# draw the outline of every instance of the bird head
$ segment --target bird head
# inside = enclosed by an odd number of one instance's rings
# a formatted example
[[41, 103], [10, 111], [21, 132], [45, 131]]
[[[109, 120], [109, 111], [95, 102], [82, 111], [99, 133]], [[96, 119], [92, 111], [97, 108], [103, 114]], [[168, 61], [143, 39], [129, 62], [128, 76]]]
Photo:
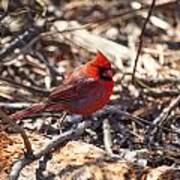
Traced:
[[98, 51], [95, 58], [91, 61], [91, 65], [92, 64], [95, 66], [105, 68], [111, 68], [111, 64], [107, 58], [102, 52]]
[[103, 80], [107, 80], [112, 81], [113, 74], [111, 66], [111, 64], [107, 58], [102, 52], [98, 51], [95, 58], [91, 61], [89, 63], [90, 66], [95, 69], [98, 76]]

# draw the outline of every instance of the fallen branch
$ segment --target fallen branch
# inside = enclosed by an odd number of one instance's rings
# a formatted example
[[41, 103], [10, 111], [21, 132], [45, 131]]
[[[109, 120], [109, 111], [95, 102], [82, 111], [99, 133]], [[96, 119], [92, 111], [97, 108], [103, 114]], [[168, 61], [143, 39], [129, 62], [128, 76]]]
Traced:
[[25, 132], [24, 129], [19, 126], [8, 117], [8, 115], [6, 115], [0, 108], [0, 115], [1, 119], [0, 119], [3, 123], [7, 123], [8, 124], [16, 131], [20, 134], [24, 142], [24, 145], [26, 149], [26, 156], [31, 157], [33, 156], [33, 151], [31, 145], [31, 144], [28, 137]]
[[154, 136], [155, 137], [158, 130], [166, 120], [170, 113], [180, 102], [180, 94], [178, 97], [174, 99], [170, 102], [169, 106], [168, 106], [165, 108], [163, 110], [158, 117], [154, 119], [151, 126], [149, 127], [147, 135], [148, 141], [149, 143], [150, 141], [150, 145], [154, 140]]
[[10, 180], [17, 180], [19, 176], [21, 171], [25, 166], [30, 164], [34, 161], [39, 159], [43, 156], [55, 150], [61, 146], [69, 140], [75, 139], [84, 133], [85, 129], [89, 127], [90, 127], [91, 123], [90, 121], [85, 121], [81, 123], [77, 126], [77, 127], [70, 130], [62, 134], [61, 134], [52, 140], [39, 152], [33, 155], [33, 158], [32, 158], [25, 156], [20, 160], [17, 161], [12, 167], [10, 174]]
[[157, 125], [157, 124], [161, 125], [163, 122], [164, 121], [165, 121], [168, 116], [173, 109], [180, 103], [180, 94], [177, 98], [173, 99], [169, 105], [169, 106], [166, 107], [156, 119], [155, 118], [152, 124], [153, 125]]

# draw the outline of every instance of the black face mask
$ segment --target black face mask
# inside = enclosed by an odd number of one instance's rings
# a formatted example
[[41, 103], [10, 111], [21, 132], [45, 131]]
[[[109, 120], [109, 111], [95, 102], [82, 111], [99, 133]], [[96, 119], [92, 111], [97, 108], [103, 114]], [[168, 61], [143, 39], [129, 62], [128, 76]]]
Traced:
[[108, 71], [112, 71], [111, 72], [113, 71], [109, 68], [103, 68], [99, 67], [99, 74], [101, 79], [107, 81], [112, 81], [112, 77], [108, 75]]

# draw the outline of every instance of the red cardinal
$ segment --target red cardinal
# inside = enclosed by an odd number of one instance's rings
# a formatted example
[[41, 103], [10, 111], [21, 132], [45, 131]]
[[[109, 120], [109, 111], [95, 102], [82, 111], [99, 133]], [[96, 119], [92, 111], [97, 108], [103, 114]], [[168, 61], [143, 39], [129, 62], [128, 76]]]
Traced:
[[13, 120], [20, 120], [24, 118], [32, 115], [46, 110], [49, 111], [62, 111], [64, 110], [69, 112], [86, 116], [91, 114], [96, 111], [102, 108], [108, 102], [112, 92], [114, 86], [113, 75], [110, 62], [108, 60], [101, 52], [98, 52], [95, 58], [86, 64], [78, 68], [66, 79], [65, 79], [63, 83], [55, 88], [50, 94], [47, 101], [42, 103], [33, 105], [29, 108], [19, 111], [11, 115], [10, 118]]

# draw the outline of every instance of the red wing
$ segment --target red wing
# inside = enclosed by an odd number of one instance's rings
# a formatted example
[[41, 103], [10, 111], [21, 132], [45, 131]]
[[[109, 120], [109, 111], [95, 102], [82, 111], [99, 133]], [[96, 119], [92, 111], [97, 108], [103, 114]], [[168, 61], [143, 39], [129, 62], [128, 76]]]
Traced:
[[70, 100], [74, 100], [84, 98], [82, 97], [87, 96], [92, 89], [93, 88], [97, 86], [97, 80], [96, 80], [93, 78], [86, 77], [84, 76], [80, 76], [82, 77], [77, 76], [77, 78], [72, 78], [71, 80], [67, 81], [64, 83], [55, 88], [51, 93], [49, 97], [49, 98], [51, 101]]

